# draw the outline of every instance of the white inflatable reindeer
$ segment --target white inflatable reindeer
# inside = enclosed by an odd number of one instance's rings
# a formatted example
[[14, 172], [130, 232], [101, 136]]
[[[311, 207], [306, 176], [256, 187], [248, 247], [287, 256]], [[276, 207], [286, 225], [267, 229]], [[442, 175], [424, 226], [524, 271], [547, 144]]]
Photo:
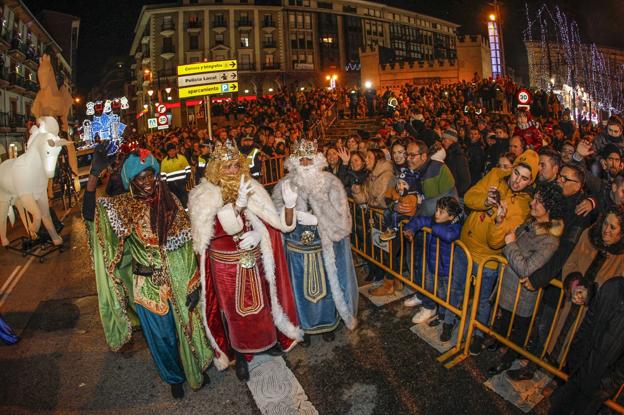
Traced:
[[[8, 208], [13, 205], [17, 206], [25, 226], [31, 237], [34, 239], [42, 221], [55, 246], [62, 244], [62, 240], [55, 230], [50, 214], [47, 192], [48, 180], [54, 176], [58, 156], [62, 146], [68, 144], [67, 140], [59, 138], [59, 125], [54, 117], [44, 116], [37, 119], [37, 126], [31, 129], [26, 152], [17, 158], [7, 160], [0, 164], [0, 242], [3, 247], [9, 244], [6, 234], [6, 222], [8, 215], [13, 213]], [[27, 221], [23, 214], [24, 208], [30, 216], [31, 220]]]

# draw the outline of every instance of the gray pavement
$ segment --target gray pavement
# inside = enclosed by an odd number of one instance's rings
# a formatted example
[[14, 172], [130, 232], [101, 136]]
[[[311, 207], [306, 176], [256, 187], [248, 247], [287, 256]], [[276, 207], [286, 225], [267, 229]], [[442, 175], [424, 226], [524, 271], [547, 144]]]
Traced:
[[[0, 414], [44, 413], [69, 414], [79, 413], [100, 414], [260, 414], [259, 405], [245, 383], [239, 382], [231, 369], [222, 373], [210, 368], [211, 384], [196, 393], [187, 388], [185, 400], [171, 400], [169, 389], [159, 378], [141, 332], [134, 333], [132, 344], [121, 353], [110, 353], [104, 340], [99, 319], [95, 286], [85, 231], [77, 208], [67, 214], [63, 235], [68, 250], [63, 253], [53, 253], [43, 264], [0, 249], [0, 286], [13, 286], [10, 292], [0, 292], [0, 312], [23, 338], [16, 346], [0, 346]], [[335, 341], [328, 343], [315, 336], [310, 348], [297, 347], [283, 358], [313, 406], [321, 414], [518, 414], [522, 413], [484, 386], [484, 373], [493, 357], [486, 352], [477, 358], [471, 358], [449, 371], [436, 361], [437, 352], [411, 331], [410, 313], [397, 302], [378, 308], [361, 296], [360, 301], [360, 326], [353, 332], [340, 328]], [[547, 404], [543, 402], [533, 411], [539, 414], [547, 412]], [[14, 281], [23, 269], [20, 280]]]

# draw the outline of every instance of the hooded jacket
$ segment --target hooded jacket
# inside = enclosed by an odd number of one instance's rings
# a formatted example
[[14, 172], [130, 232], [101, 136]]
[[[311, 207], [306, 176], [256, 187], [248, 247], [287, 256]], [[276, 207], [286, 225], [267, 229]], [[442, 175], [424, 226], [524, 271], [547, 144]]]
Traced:
[[[472, 210], [464, 225], [460, 239], [465, 244], [472, 256], [474, 261], [479, 264], [488, 256], [500, 254], [503, 247], [505, 234], [512, 231], [527, 219], [530, 211], [530, 203], [532, 199], [532, 186], [519, 192], [513, 192], [508, 185], [509, 173], [499, 168], [494, 168], [487, 174], [474, 186], [468, 190], [464, 196], [465, 206]], [[490, 186], [496, 187], [500, 193], [500, 200], [507, 203], [507, 215], [500, 225], [495, 223], [497, 208], [484, 206]], [[532, 152], [537, 157], [532, 157], [532, 173], [533, 181], [537, 173], [539, 156]], [[494, 269], [496, 264], [489, 262], [486, 267]]]

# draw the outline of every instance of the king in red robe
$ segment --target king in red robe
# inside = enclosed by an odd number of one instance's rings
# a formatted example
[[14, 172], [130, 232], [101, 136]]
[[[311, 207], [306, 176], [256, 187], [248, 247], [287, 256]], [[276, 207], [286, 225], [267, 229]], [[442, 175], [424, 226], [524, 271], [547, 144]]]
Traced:
[[189, 199], [189, 212], [191, 220], [194, 249], [200, 257], [200, 268], [202, 283], [202, 304], [205, 328], [215, 354], [214, 362], [218, 369], [223, 370], [236, 358], [236, 374], [242, 380], [249, 380], [247, 362], [253, 355], [280, 346], [283, 351], [288, 351], [304, 336], [299, 324], [280, 231], [291, 231], [296, 225], [293, 209], [284, 208], [278, 213], [269, 195], [261, 185], [250, 177], [248, 168], [235, 146], [228, 142], [223, 145], [217, 145], [206, 168], [205, 179], [190, 192]]

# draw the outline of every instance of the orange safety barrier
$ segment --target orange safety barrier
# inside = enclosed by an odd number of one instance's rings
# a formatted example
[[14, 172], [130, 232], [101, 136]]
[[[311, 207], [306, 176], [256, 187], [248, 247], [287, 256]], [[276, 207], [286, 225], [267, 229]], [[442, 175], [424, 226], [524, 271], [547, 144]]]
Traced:
[[[560, 290], [557, 306], [549, 328], [547, 337], [541, 346], [541, 350], [533, 350], [528, 346], [536, 327], [536, 321], [540, 313], [541, 302], [544, 289], [538, 289], [537, 295], [526, 333], [520, 343], [511, 339], [517, 318], [528, 318], [518, 316], [517, 313], [520, 302], [527, 299], [522, 297], [522, 285], [519, 280], [515, 292], [512, 310], [505, 310], [501, 308], [501, 294], [507, 261], [503, 256], [491, 256], [484, 259], [483, 263], [479, 265], [475, 281], [475, 287], [472, 299], [472, 306], [469, 318], [465, 345], [462, 352], [449, 362], [446, 366], [450, 368], [467, 358], [474, 331], [479, 330], [553, 375], [567, 381], [569, 376], [563, 370], [575, 334], [579, 328], [586, 311], [585, 307], [580, 307], [576, 310], [572, 310], [576, 315], [563, 312], [565, 295], [561, 281], [554, 279], [549, 284]], [[496, 263], [498, 270], [498, 280], [491, 314], [486, 323], [477, 320], [477, 313], [482, 285], [483, 273], [486, 264]], [[615, 396], [604, 403], [607, 407], [624, 415], [624, 407], [617, 402], [624, 388], [624, 384]], [[559, 331], [562, 323], [559, 319], [572, 318], [573, 322], [568, 332]], [[511, 313], [508, 325], [502, 327], [498, 323], [502, 312]]]
[[261, 175], [259, 180], [262, 185], [266, 186], [272, 186], [276, 184], [284, 175], [284, 166], [285, 156], [276, 156], [263, 159], [262, 162]]
[[[466, 286], [470, 286], [470, 271], [472, 267], [472, 258], [466, 247], [461, 241], [457, 241], [452, 244], [448, 276], [440, 276], [440, 241], [436, 237], [436, 264], [434, 270], [430, 270], [433, 274], [433, 286], [426, 283], [427, 237], [431, 235], [431, 229], [425, 228], [422, 232], [422, 252], [418, 254], [418, 260], [415, 255], [415, 241], [409, 242], [404, 238], [402, 232], [404, 223], [400, 224], [399, 233], [396, 238], [397, 243], [387, 243], [385, 250], [377, 238], [382, 230], [383, 216], [383, 210], [358, 206], [350, 200], [350, 205], [353, 223], [352, 240], [352, 251], [369, 262], [379, 267], [392, 276], [456, 315], [459, 321], [456, 344], [439, 357], [438, 361], [442, 362], [461, 351], [461, 346], [468, 317], [468, 311], [469, 289], [461, 300], [460, 304], [451, 304], [450, 300], [453, 278], [464, 278]], [[454, 259], [458, 249], [467, 257], [468, 269], [466, 275], [453, 276]], [[415, 264], [417, 260], [421, 264], [415, 274]], [[438, 290], [441, 286], [446, 288]], [[392, 251], [398, 248], [398, 252]]]

